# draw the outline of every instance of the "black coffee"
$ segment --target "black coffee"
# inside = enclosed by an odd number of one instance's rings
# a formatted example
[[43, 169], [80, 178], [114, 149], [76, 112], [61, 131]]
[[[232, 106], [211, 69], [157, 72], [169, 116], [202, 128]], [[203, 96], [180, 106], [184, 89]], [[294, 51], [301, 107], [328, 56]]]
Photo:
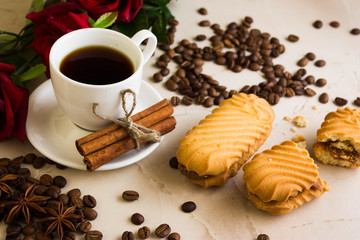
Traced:
[[60, 65], [60, 70], [64, 75], [73, 80], [83, 83], [95, 85], [104, 85], [119, 82], [126, 79], [134, 73], [134, 67], [130, 59], [121, 52], [108, 47], [100, 46], [90, 46], [88, 47], [80, 48], [68, 54], [62, 61]]

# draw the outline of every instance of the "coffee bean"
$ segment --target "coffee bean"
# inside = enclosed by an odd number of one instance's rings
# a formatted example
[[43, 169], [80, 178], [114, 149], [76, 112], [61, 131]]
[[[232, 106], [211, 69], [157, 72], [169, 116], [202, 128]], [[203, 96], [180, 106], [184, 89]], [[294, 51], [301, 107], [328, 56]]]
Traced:
[[44, 196], [45, 195], [48, 196], [54, 199], [58, 199], [59, 193], [56, 189], [52, 188], [49, 187], [45, 192]]
[[82, 233], [86, 233], [91, 230], [92, 226], [92, 225], [89, 220], [83, 220], [78, 227], [78, 231], [80, 231]]
[[122, 235], [122, 238], [120, 239], [125, 240], [133, 240], [135, 239], [135, 235], [130, 231], [124, 231]]
[[310, 75], [306, 77], [305, 80], [308, 84], [314, 84], [315, 83], [315, 79], [314, 76]]
[[45, 158], [43, 157], [36, 157], [33, 162], [33, 166], [35, 169], [39, 169], [43, 167], [45, 164]]
[[295, 91], [291, 88], [286, 88], [285, 91], [285, 96], [287, 97], [291, 97], [295, 96]]
[[202, 34], [200, 34], [196, 36], [195, 39], [196, 40], [198, 41], [202, 41], [206, 40], [207, 36], [206, 38], [206, 35]]
[[343, 106], [347, 104], [348, 102], [346, 99], [338, 97], [336, 97], [334, 101], [337, 106]]
[[330, 26], [334, 28], [338, 28], [340, 25], [341, 24], [337, 21], [331, 21], [329, 24]]
[[298, 66], [303, 67], [307, 65], [309, 60], [308, 58], [304, 57], [300, 59], [297, 63]]
[[103, 238], [103, 234], [100, 231], [96, 230], [92, 230], [88, 231], [85, 235], [85, 240], [101, 240]]
[[316, 93], [313, 89], [309, 88], [306, 88], [305, 91], [305, 95], [310, 96], [315, 96], [316, 94]]
[[53, 184], [59, 187], [60, 188], [62, 188], [66, 186], [67, 182], [66, 178], [62, 176], [56, 176], [55, 178], [54, 176], [53, 183]]
[[259, 234], [257, 238], [257, 240], [270, 240], [269, 236], [266, 234]]
[[181, 207], [182, 211], [183, 211], [187, 213], [193, 212], [196, 208], [196, 204], [192, 201], [188, 201], [184, 203], [183, 203]]
[[131, 217], [131, 222], [136, 225], [141, 225], [144, 221], [145, 220], [143, 216], [144, 215], [142, 215], [139, 213], [134, 213]]
[[180, 240], [181, 239], [180, 234], [179, 234], [175, 232], [174, 232], [170, 234], [167, 239], [170, 240]]
[[134, 201], [139, 199], [139, 193], [135, 191], [131, 190], [127, 190], [122, 193], [122, 198], [126, 201]]
[[326, 65], [326, 64], [325, 60], [318, 60], [313, 64], [318, 67], [322, 67]]
[[11, 163], [11, 159], [7, 158], [1, 158], [0, 161], [0, 166], [2, 166], [6, 167]]
[[14, 224], [12, 225], [8, 225], [6, 229], [6, 230], [7, 237], [13, 238], [19, 236], [19, 235], [22, 230], [22, 228], [20, 224]]
[[84, 216], [85, 219], [91, 220], [91, 221], [96, 219], [98, 215], [97, 211], [96, 211], [92, 208], [91, 208], [86, 207], [82, 209]]
[[316, 56], [314, 53], [310, 52], [305, 55], [305, 56], [308, 60], [312, 61], [315, 60]]
[[60, 194], [58, 197], [58, 201], [63, 203], [64, 205], [68, 205], [70, 201], [70, 199], [67, 194]]
[[328, 94], [326, 93], [322, 93], [319, 97], [319, 102], [324, 104], [328, 102], [329, 98]]
[[166, 88], [171, 91], [176, 91], [179, 87], [179, 86], [174, 80], [170, 79], [168, 79], [165, 83]]
[[45, 235], [45, 232], [41, 231], [38, 231], [35, 235], [35, 239], [38, 240], [52, 240], [52, 235]]
[[354, 99], [354, 104], [359, 107], [360, 107], [360, 97], [357, 97], [355, 101]]
[[32, 164], [36, 157], [36, 154], [32, 153], [28, 153], [30, 154], [26, 154], [24, 158], [24, 163], [28, 164]]
[[52, 185], [53, 181], [53, 178], [48, 174], [44, 174], [40, 176], [40, 183], [43, 185], [48, 186]]
[[163, 75], [159, 72], [158, 72], [154, 74], [153, 77], [153, 81], [156, 82], [161, 82], [163, 79]]
[[297, 42], [299, 39], [300, 38], [296, 35], [292, 34], [290, 34], [287, 38], [288, 41], [293, 42]]
[[198, 13], [202, 15], [207, 15], [208, 13], [207, 9], [202, 7], [203, 8], [198, 9]]
[[178, 106], [179, 105], [181, 101], [179, 97], [177, 96], [173, 96], [172, 98], [171, 96], [170, 103], [174, 106]]
[[35, 194], [38, 195], [44, 195], [47, 189], [45, 186], [37, 186], [34, 191]]
[[320, 79], [316, 80], [315, 84], [316, 86], [321, 87], [325, 86], [327, 83], [326, 79], [322, 78], [318, 78]]
[[74, 197], [70, 197], [70, 201], [72, 206], [76, 206], [76, 208], [80, 209], [84, 207], [84, 204], [81, 198], [82, 197], [72, 196]]
[[193, 98], [192, 98], [188, 96], [183, 96], [182, 101], [181, 99], [181, 103], [188, 106], [193, 104]]
[[[206, 98], [205, 94], [202, 94], [198, 95], [195, 99], [195, 103], [200, 105], [204, 103]], [[201, 92], [201, 93], [205, 93], [203, 92], [206, 91], [206, 96], [207, 94], [207, 90], [202, 89]]]
[[25, 235], [31, 235], [35, 233], [37, 229], [36, 228], [35, 226], [31, 225], [25, 225], [22, 230], [22, 233]]
[[161, 69], [160, 73], [163, 77], [169, 75], [170, 71], [169, 68], [164, 68], [162, 69]]
[[349, 32], [353, 35], [360, 35], [360, 29], [358, 28], [354, 28]]
[[177, 158], [178, 157], [173, 157], [169, 160], [169, 164], [171, 168], [178, 169], [178, 163], [179, 165]]
[[80, 189], [76, 188], [73, 189], [69, 190], [71, 191], [68, 191], [67, 195], [71, 198], [72, 197], [79, 197], [81, 196], [81, 192]]
[[[34, 237], [30, 235], [26, 235], [26, 237], [25, 235], [23, 239], [22, 237], [22, 240], [36, 240], [35, 237]], [[64, 238], [63, 240], [68, 240]]]
[[323, 25], [322, 21], [321, 20], [317, 20], [313, 23], [313, 27], [318, 28], [316, 29], [320, 29]]
[[199, 26], [206, 27], [206, 26], [210, 26], [210, 24], [211, 26], [210, 21], [206, 20], [201, 21], [199, 22]]
[[84, 195], [83, 198], [83, 203], [87, 206], [91, 208], [94, 208], [96, 206], [97, 202], [95, 198], [93, 196], [89, 195]]
[[74, 233], [70, 232], [65, 232], [64, 235], [63, 240], [76, 240], [76, 237]]
[[225, 98], [221, 95], [219, 95], [214, 98], [214, 103], [215, 105], [219, 105]]
[[57, 168], [62, 170], [67, 168], [68, 167], [61, 164], [57, 163], [55, 164], [56, 168]]
[[167, 224], [163, 224], [159, 225], [155, 230], [155, 233], [157, 237], [162, 238], [164, 238], [170, 234], [171, 230], [170, 226]]
[[146, 226], [144, 226], [138, 229], [138, 235], [140, 239], [146, 239], [150, 237], [150, 233], [151, 233], [150, 229]]
[[278, 94], [274, 93], [270, 93], [268, 99], [269, 104], [271, 105], [275, 105], [279, 102], [280, 98], [280, 96]]

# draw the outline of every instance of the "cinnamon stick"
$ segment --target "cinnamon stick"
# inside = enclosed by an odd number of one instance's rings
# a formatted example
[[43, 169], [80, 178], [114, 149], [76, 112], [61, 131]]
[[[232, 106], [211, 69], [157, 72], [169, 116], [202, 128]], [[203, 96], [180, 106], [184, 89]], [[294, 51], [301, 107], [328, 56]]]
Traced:
[[[86, 156], [85, 156], [83, 160], [87, 167], [87, 170], [92, 171], [96, 170], [97, 168], [126, 153], [135, 148], [136, 148], [136, 143], [132, 138], [128, 137], [124, 139], [97, 151]], [[176, 121], [174, 117], [167, 117], [167, 118], [151, 126], [150, 129], [156, 130], [162, 135], [166, 134], [174, 129], [176, 124]], [[143, 141], [139, 143], [142, 145], [148, 142], [147, 141]]]
[[[80, 154], [84, 156], [88, 155], [114, 143], [119, 141], [129, 136], [128, 131], [124, 128], [119, 128], [115, 130], [107, 133], [106, 134], [92, 140], [81, 145], [77, 145], [77, 148]], [[145, 127], [149, 127], [160, 121], [161, 121], [170, 116], [171, 116], [174, 111], [173, 107], [169, 104], [163, 107], [152, 113], [134, 122]], [[139, 115], [144, 116], [144, 114], [142, 113]], [[135, 119], [139, 118], [137, 115]], [[146, 111], [146, 115], [147, 113], [149, 111]]]
[[[97, 138], [101, 137], [114, 131], [120, 128], [122, 128], [117, 124], [113, 124], [103, 129], [86, 136], [77, 140], [76, 141], [76, 147], [77, 147], [88, 142], [92, 141]], [[167, 99], [163, 99], [163, 100], [138, 113], [130, 117], [134, 122], [135, 122], [164, 107], [170, 105], [169, 101]]]

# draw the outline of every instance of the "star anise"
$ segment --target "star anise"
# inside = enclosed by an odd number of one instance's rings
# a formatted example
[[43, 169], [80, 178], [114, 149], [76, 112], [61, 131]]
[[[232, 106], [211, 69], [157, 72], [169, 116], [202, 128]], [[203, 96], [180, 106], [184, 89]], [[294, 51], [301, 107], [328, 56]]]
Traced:
[[6, 181], [11, 180], [17, 179], [18, 175], [12, 174], [8, 174], [3, 176], [0, 179], [0, 198], [2, 194], [2, 192], [4, 192], [9, 194], [13, 193], [12, 192], [10, 188], [6, 183]]
[[5, 207], [11, 207], [11, 209], [5, 221], [8, 224], [12, 222], [18, 215], [21, 212], [23, 215], [27, 224], [29, 224], [31, 219], [31, 215], [30, 210], [32, 210], [40, 212], [45, 214], [46, 212], [43, 208], [39, 206], [37, 202], [47, 200], [51, 197], [41, 196], [34, 196], [35, 184], [32, 184], [26, 191], [23, 197], [22, 195], [17, 196], [13, 196], [16, 200], [5, 203]]
[[54, 209], [45, 207], [46, 211], [50, 216], [39, 220], [40, 224], [41, 223], [49, 224], [45, 233], [46, 236], [52, 232], [56, 230], [57, 230], [59, 239], [62, 240], [64, 235], [64, 227], [66, 227], [71, 230], [75, 232], [76, 231], [76, 227], [75, 227], [73, 222], [71, 221], [76, 221], [81, 219], [83, 217], [74, 213], [76, 209], [76, 206], [68, 207], [70, 208], [65, 209], [62, 202], [60, 202], [58, 206], [58, 210], [56, 212]]

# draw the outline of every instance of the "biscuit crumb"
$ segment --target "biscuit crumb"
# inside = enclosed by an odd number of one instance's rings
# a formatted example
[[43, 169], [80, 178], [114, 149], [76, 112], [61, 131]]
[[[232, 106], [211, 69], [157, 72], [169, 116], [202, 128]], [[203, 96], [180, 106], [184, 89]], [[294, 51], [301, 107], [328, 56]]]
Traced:
[[318, 110], [318, 106], [316, 105], [315, 105], [311, 108], [314, 110]]
[[294, 127], [293, 126], [290, 130], [295, 133], [296, 131], [297, 133], [297, 129]]
[[297, 143], [305, 141], [305, 139], [304, 135], [300, 134], [296, 134], [294, 138], [293, 139], [294, 142]]
[[293, 140], [297, 145], [299, 148], [305, 149], [306, 148], [306, 144], [304, 135], [300, 134], [296, 134], [294, 138], [293, 139]]
[[302, 128], [307, 126], [309, 121], [304, 117], [300, 116], [296, 116], [293, 120], [293, 122], [296, 127], [300, 127]]
[[291, 121], [293, 119], [287, 116], [285, 116], [284, 119], [286, 121]]

